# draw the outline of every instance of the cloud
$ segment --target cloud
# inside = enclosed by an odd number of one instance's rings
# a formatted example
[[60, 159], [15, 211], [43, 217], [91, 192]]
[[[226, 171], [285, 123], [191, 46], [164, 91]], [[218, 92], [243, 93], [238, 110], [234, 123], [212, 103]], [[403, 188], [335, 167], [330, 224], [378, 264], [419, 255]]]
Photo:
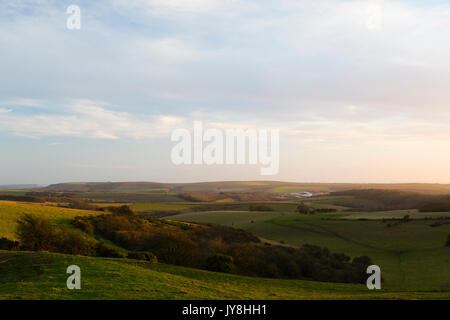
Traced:
[[39, 107], [42, 106], [42, 102], [40, 100], [27, 98], [16, 98], [12, 99], [1, 100], [0, 103], [0, 104], [4, 105], [13, 106], [35, 107]]
[[0, 130], [20, 136], [32, 138], [49, 137], [74, 137], [100, 139], [117, 139], [121, 138], [142, 139], [155, 138], [169, 136], [171, 128], [183, 121], [183, 119], [167, 115], [139, 116], [135, 116], [125, 112], [112, 110], [107, 108], [103, 104], [88, 100], [78, 100], [71, 103], [67, 109], [63, 114], [48, 113], [42, 114], [10, 113], [0, 113]]
[[[0, 109], [0, 131], [28, 138], [55, 137], [72, 137], [101, 140], [170, 138], [172, 131], [177, 128], [185, 128], [191, 131], [194, 121], [202, 121], [205, 128], [215, 128], [220, 130], [233, 129], [247, 129], [268, 130], [279, 129], [282, 142], [294, 142], [298, 144], [311, 143], [332, 146], [344, 144], [383, 144], [388, 145], [408, 141], [434, 141], [450, 139], [450, 130], [447, 125], [450, 120], [450, 114], [443, 113], [438, 119], [422, 117], [407, 118], [396, 115], [377, 115], [374, 110], [354, 105], [344, 105], [340, 114], [329, 114], [311, 113], [300, 120], [301, 112], [291, 113], [289, 117], [282, 119], [247, 118], [243, 119], [221, 112], [211, 112], [207, 113], [195, 112], [180, 117], [167, 114], [132, 114], [108, 103], [81, 99], [72, 101], [58, 112], [58, 108], [42, 109], [40, 113], [30, 114]], [[369, 117], [362, 117], [358, 114], [369, 114]]]
[[98, 164], [88, 164], [76, 163], [72, 163], [67, 165], [70, 167], [76, 168], [91, 169], [134, 169], [135, 167], [136, 166], [128, 165], [118, 165]]
[[209, 12], [213, 10], [218, 10], [230, 4], [237, 2], [239, 0], [114, 0], [113, 5], [119, 9], [124, 9], [143, 10], [151, 14], [183, 13], [198, 13]]

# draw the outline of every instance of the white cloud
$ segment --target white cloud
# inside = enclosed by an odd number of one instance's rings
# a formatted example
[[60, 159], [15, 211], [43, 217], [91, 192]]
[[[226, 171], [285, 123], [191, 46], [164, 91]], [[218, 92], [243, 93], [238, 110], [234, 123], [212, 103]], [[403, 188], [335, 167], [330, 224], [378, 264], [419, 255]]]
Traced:
[[9, 113], [0, 113], [0, 131], [13, 133], [19, 136], [32, 138], [65, 136], [86, 138], [103, 139], [109, 139], [130, 138], [134, 139], [143, 138], [148, 138], [165, 137], [169, 135], [173, 126], [179, 125], [184, 119], [170, 116], [135, 116], [125, 112], [111, 110], [103, 106], [103, 104], [87, 100], [78, 100], [69, 105], [68, 112], [61, 114], [31, 114]]
[[149, 13], [163, 14], [166, 13], [201, 13], [219, 9], [236, 2], [240, 0], [114, 0], [113, 5], [119, 9], [135, 9], [147, 11]]
[[1, 100], [0, 103], [0, 104], [4, 105], [13, 106], [35, 107], [39, 107], [42, 106], [42, 102], [40, 100], [27, 98], [16, 98], [12, 99]]

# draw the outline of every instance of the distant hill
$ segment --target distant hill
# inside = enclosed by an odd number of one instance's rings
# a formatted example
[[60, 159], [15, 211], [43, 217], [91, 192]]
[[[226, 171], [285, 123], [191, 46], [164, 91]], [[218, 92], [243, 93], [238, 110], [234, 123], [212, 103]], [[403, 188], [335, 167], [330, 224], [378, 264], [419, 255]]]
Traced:
[[131, 192], [138, 191], [144, 191], [158, 189], [169, 189], [168, 185], [162, 183], [150, 182], [78, 182], [76, 183], [65, 183], [53, 184], [41, 189], [41, 190], [46, 191], [54, 191], [77, 192], [87, 192], [116, 191], [120, 191], [124, 192], [127, 191]]
[[42, 185], [32, 184], [18, 184], [16, 185], [0, 185], [0, 190], [26, 190], [42, 188]]
[[450, 184], [432, 184], [418, 183], [396, 184], [363, 184], [341, 183], [303, 183], [272, 181], [220, 181], [218, 182], [182, 183], [135, 182], [90, 182], [62, 183], [50, 185], [39, 190], [46, 191], [69, 192], [151, 192], [170, 193], [197, 192], [255, 192], [288, 193], [301, 192], [324, 193], [363, 189], [375, 189], [396, 190], [438, 195], [450, 194]]

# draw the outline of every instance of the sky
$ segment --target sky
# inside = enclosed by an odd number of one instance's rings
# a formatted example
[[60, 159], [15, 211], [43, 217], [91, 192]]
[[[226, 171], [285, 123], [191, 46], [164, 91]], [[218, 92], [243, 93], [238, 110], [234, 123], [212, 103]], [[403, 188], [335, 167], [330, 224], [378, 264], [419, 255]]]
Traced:
[[[0, 1], [0, 185], [30, 183], [46, 184], [70, 181], [146, 181], [181, 182], [231, 180], [277, 180], [307, 182], [417, 182], [450, 183], [450, 41], [450, 5], [448, 1], [354, 0], [90, 0], [26, 0]], [[171, 160], [171, 133], [178, 128], [193, 128], [193, 121], [202, 121], [206, 127], [223, 129], [234, 128], [278, 129], [280, 133], [280, 162], [278, 175], [260, 176], [260, 165], [175, 165]], [[81, 30], [69, 30], [66, 25], [68, 5], [78, 5], [81, 10]]]

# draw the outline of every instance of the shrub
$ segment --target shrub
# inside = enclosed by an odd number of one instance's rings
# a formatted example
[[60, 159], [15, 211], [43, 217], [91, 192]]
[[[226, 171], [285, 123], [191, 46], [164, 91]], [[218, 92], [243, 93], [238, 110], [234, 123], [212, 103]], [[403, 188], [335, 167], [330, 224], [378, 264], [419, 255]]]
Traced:
[[263, 205], [250, 205], [249, 207], [249, 211], [273, 211], [275, 210], [271, 207]]
[[446, 245], [448, 247], [450, 247], [450, 235], [448, 235]]
[[69, 200], [69, 204], [67, 206], [68, 208], [86, 210], [95, 210], [98, 208], [85, 200], [72, 198], [72, 199]]
[[51, 251], [55, 249], [54, 246], [55, 229], [49, 221], [39, 217], [29, 214], [25, 214], [17, 220], [17, 224], [18, 224], [16, 233], [18, 237], [22, 247], [26, 250], [37, 251]]
[[300, 214], [309, 214], [314, 212], [315, 211], [303, 202], [302, 202], [298, 205], [297, 210]]
[[83, 217], [79, 216], [78, 216], [71, 222], [73, 223], [71, 224], [80, 229], [84, 232], [90, 235], [93, 235], [94, 233], [94, 227], [91, 222], [90, 220], [83, 219]]
[[206, 266], [205, 266], [207, 270], [219, 272], [228, 273], [233, 269], [233, 265], [234, 261], [233, 257], [227, 255], [217, 254], [210, 257], [206, 260]]
[[130, 259], [143, 260], [155, 263], [159, 262], [158, 261], [156, 255], [150, 252], [134, 251], [129, 253], [128, 252], [127, 258]]
[[367, 277], [366, 273], [367, 267], [373, 264], [371, 260], [368, 256], [362, 256], [358, 257], [355, 257], [352, 262], [352, 264], [355, 270], [355, 275], [359, 276], [358, 277], [357, 281], [363, 283]]
[[86, 238], [80, 231], [70, 229], [66, 227], [61, 227], [57, 228], [48, 221], [42, 218], [27, 214], [25, 214], [18, 222], [17, 234], [20, 240], [21, 249], [35, 251], [47, 251], [68, 254], [72, 254], [88, 256], [112, 257], [121, 258], [124, 257], [119, 251], [100, 242]]
[[108, 207], [107, 210], [114, 214], [121, 215], [130, 216], [134, 216], [135, 214], [133, 210], [127, 205], [123, 205], [123, 206], [112, 207]]
[[317, 213], [326, 213], [337, 212], [338, 210], [334, 208], [318, 208], [314, 209], [314, 212]]
[[116, 249], [103, 243], [104, 242], [99, 242], [96, 246], [96, 256], [99, 257], [121, 258], [125, 258], [123, 257], [125, 256]]
[[81, 233], [79, 231], [71, 230], [65, 227], [61, 227], [60, 229], [54, 232], [54, 237], [52, 240], [52, 251], [67, 254], [71, 254], [89, 256], [96, 256], [96, 245], [95, 241], [88, 239]]
[[45, 201], [45, 199], [38, 197], [34, 196], [22, 195], [7, 195], [1, 194], [0, 196], [0, 200], [12, 201], [25, 202], [29, 202], [44, 203]]
[[3, 237], [1, 238], [0, 239], [0, 249], [3, 250], [15, 250], [19, 248], [19, 242], [10, 240], [4, 237]]

